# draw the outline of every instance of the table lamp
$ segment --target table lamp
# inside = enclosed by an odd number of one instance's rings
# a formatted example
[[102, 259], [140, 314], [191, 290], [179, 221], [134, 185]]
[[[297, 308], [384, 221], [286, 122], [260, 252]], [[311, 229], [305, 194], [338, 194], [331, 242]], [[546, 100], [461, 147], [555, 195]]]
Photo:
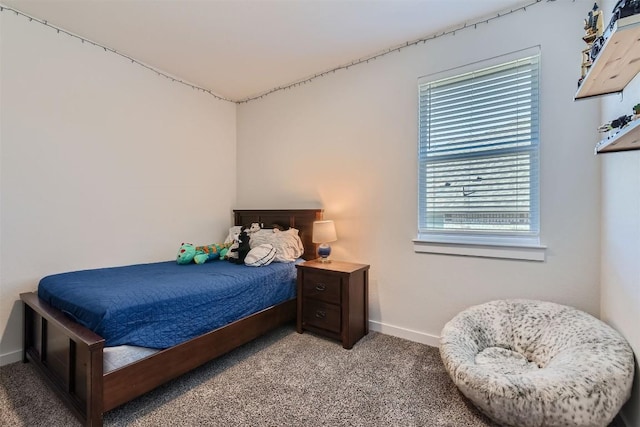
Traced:
[[320, 221], [314, 221], [313, 226], [312, 242], [320, 244], [318, 248], [319, 262], [331, 262], [328, 258], [331, 252], [331, 246], [327, 243], [336, 241], [337, 237], [335, 227], [333, 220], [324, 220]]

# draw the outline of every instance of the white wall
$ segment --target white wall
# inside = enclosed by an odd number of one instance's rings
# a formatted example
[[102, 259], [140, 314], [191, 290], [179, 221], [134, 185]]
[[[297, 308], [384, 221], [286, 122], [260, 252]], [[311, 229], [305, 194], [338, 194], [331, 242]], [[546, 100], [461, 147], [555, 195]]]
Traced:
[[[573, 102], [580, 65], [583, 32], [582, 21], [590, 7], [584, 2], [542, 2], [521, 12], [448, 36], [315, 80], [310, 83], [238, 107], [237, 144], [238, 161], [237, 200], [241, 207], [264, 207], [321, 205], [325, 210], [325, 218], [335, 219], [339, 240], [333, 245], [335, 258], [371, 264], [370, 315], [374, 329], [435, 345], [444, 323], [464, 307], [497, 298], [526, 297], [566, 303], [599, 315], [599, 217], [600, 213], [599, 164], [592, 151], [597, 139], [593, 124], [599, 121], [599, 107], [593, 102]], [[548, 246], [546, 262], [515, 261], [414, 253], [412, 241], [417, 232], [417, 77], [533, 46], [542, 45], [541, 103], [541, 214], [542, 242]]]
[[235, 203], [235, 122], [236, 106], [174, 83], [116, 56], [9, 13], [1, 13], [0, 18], [1, 33], [0, 74], [1, 223], [0, 266], [0, 364], [18, 360], [21, 347], [21, 309], [18, 293], [35, 290], [41, 276], [68, 270], [175, 259], [178, 247], [184, 241], [204, 244], [222, 240], [231, 220], [231, 210]]
[[[596, 124], [629, 112], [640, 84], [636, 80], [621, 98], [614, 95], [600, 101], [572, 101], [579, 69], [583, 17], [589, 8], [585, 2], [543, 2], [522, 12], [385, 57], [239, 107], [237, 121], [237, 181], [236, 176], [236, 107], [170, 82], [117, 57], [13, 15], [0, 13], [0, 365], [17, 359], [21, 345], [21, 310], [18, 293], [34, 290], [40, 276], [75, 269], [172, 259], [180, 242], [211, 243], [228, 224], [237, 193], [237, 207], [325, 207], [325, 217], [336, 220], [340, 240], [333, 245], [335, 258], [371, 263], [371, 318], [376, 329], [435, 345], [443, 324], [463, 307], [496, 298], [530, 297], [570, 304], [602, 317], [625, 335], [638, 355], [640, 338], [637, 328], [640, 302], [640, 151], [592, 156]], [[417, 77], [539, 44], [542, 48], [542, 201], [542, 241], [549, 247], [545, 263], [468, 258], [414, 253], [411, 240], [416, 232]], [[640, 425], [640, 393], [636, 382], [633, 398], [623, 411], [628, 425]]]
[[[636, 375], [632, 397], [622, 411], [627, 426], [640, 426], [640, 368], [637, 363], [640, 350], [640, 270], [640, 151], [630, 151], [598, 155], [598, 159], [602, 165], [602, 218], [601, 233], [602, 237], [601, 280], [601, 308], [602, 318], [625, 336], [636, 354]], [[601, 98], [602, 112], [600, 123], [604, 123], [623, 115], [632, 114], [632, 107], [640, 102], [640, 77], [636, 77], [624, 91], [622, 95], [614, 94]], [[617, 2], [609, 1], [603, 4], [607, 23], [610, 18], [609, 13]]]

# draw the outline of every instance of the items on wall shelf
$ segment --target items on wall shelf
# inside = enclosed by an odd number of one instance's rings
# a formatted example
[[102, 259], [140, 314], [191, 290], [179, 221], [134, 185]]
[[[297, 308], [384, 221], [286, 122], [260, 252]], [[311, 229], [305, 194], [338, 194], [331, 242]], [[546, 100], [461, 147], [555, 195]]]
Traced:
[[595, 146], [595, 154], [602, 153], [629, 150], [640, 149], [640, 120], [633, 120], [614, 135], [608, 138], [602, 140]]
[[[600, 27], [602, 16], [595, 4], [584, 23], [586, 32], [583, 38], [588, 47], [582, 52], [582, 76], [578, 82], [578, 89], [574, 99], [577, 100], [606, 94], [622, 92], [627, 85], [640, 71], [640, 0], [624, 0], [618, 2], [612, 13], [612, 19], [603, 31]], [[640, 149], [640, 121], [634, 106], [634, 116], [622, 116], [600, 127], [599, 131], [606, 131], [609, 135], [595, 146], [595, 154], [601, 153]]]
[[588, 14], [584, 22], [585, 35], [582, 37], [587, 46], [582, 52], [581, 76], [578, 82], [579, 87], [584, 78], [593, 64], [593, 59], [595, 59], [602, 45], [604, 31], [603, 14], [596, 3]]
[[575, 96], [576, 100], [599, 95], [621, 92], [640, 70], [640, 31], [640, 13], [617, 20], [588, 71], [581, 83]]

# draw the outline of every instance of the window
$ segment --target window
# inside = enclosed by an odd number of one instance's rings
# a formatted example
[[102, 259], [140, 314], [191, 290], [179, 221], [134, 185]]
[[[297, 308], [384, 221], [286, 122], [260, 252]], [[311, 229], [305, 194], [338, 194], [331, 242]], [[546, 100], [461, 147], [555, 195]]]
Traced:
[[419, 79], [419, 233], [417, 241], [436, 241], [452, 243], [509, 244], [517, 246], [539, 246], [539, 198], [538, 173], [539, 143], [539, 49], [520, 52], [518, 59], [504, 57], [493, 60], [494, 64], [475, 65], [473, 71], [454, 70], [455, 75], [442, 78], [427, 77]]

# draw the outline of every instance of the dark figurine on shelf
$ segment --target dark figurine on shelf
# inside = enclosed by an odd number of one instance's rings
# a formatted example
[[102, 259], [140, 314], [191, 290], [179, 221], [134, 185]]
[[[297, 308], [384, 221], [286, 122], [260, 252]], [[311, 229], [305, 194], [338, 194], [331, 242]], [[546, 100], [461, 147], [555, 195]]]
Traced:
[[608, 29], [613, 29], [615, 22], [619, 19], [623, 18], [640, 13], [640, 0], [619, 0], [614, 7]]
[[599, 54], [604, 44], [605, 40], [603, 36], [598, 36], [593, 42], [589, 53], [590, 59], [591, 61], [595, 61], [595, 60]]
[[592, 10], [588, 13], [587, 17], [584, 21], [585, 36], [583, 36], [583, 40], [588, 43], [592, 42], [595, 38], [601, 36], [603, 32], [603, 22], [602, 11], [599, 10], [598, 6], [595, 2]]
[[631, 122], [633, 118], [631, 115], [624, 115], [615, 119], [608, 123], [606, 123], [598, 127], [598, 131], [603, 133], [611, 131], [614, 129], [621, 129]]
[[612, 129], [613, 128], [622, 128], [628, 124], [632, 119], [632, 116], [628, 115], [623, 115], [616, 119], [611, 122]]

